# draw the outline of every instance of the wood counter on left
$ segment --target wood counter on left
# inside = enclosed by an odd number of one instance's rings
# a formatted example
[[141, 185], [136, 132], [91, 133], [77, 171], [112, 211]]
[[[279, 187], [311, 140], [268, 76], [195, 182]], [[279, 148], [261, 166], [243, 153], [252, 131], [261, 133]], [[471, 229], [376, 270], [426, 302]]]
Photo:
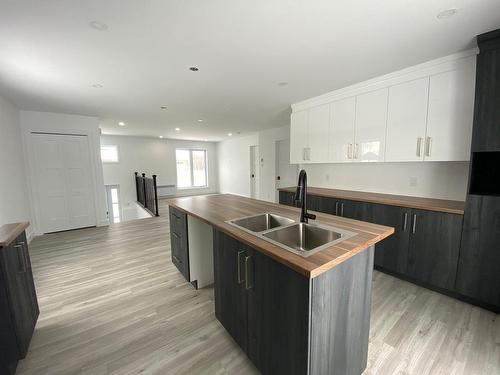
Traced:
[[29, 225], [29, 222], [20, 222], [18, 223], [14, 223], [2, 225], [0, 227], [0, 249], [9, 245], [21, 234], [22, 234]]

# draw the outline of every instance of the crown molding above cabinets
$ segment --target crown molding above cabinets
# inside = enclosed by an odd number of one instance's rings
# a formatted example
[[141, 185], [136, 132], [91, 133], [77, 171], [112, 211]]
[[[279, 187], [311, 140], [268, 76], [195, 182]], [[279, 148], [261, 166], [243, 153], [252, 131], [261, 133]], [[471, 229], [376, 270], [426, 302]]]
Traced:
[[350, 86], [313, 98], [292, 105], [290, 145], [290, 162], [304, 164], [312, 163], [439, 161], [469, 161], [470, 153], [474, 100], [476, 59], [477, 48], [428, 62]]

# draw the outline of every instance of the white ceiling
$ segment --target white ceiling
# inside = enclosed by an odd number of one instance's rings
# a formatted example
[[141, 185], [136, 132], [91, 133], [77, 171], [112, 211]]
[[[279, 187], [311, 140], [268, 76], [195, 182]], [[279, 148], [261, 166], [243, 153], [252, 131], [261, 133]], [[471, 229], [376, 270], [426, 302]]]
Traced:
[[[500, 0], [241, 0], [135, 0], [31, 0], [0, 0], [0, 94], [10, 98], [19, 108], [100, 116], [103, 133], [116, 134], [163, 136], [176, 138], [220, 140], [229, 132], [236, 134], [289, 124], [289, 104], [385, 73], [472, 47], [475, 35], [500, 27]], [[459, 8], [458, 14], [448, 19], [437, 20], [437, 13], [447, 8]], [[88, 26], [95, 20], [108, 24], [107, 31], [98, 31]], [[199, 66], [199, 72], [188, 71], [189, 66]], [[118, 127], [119, 120], [127, 123], [125, 127]], [[103, 88], [93, 88], [92, 84], [101, 84]], [[164, 104], [168, 110], [159, 109]]]

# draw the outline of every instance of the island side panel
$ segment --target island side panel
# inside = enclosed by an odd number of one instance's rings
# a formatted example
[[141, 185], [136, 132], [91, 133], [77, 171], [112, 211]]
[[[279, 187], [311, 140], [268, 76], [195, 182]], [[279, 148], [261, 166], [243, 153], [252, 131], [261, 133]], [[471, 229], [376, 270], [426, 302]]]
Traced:
[[351, 375], [360, 375], [365, 370], [367, 363], [368, 344], [370, 321], [373, 265], [374, 259], [374, 246], [371, 247], [342, 263], [338, 266], [312, 279], [311, 304], [311, 337], [310, 374]]

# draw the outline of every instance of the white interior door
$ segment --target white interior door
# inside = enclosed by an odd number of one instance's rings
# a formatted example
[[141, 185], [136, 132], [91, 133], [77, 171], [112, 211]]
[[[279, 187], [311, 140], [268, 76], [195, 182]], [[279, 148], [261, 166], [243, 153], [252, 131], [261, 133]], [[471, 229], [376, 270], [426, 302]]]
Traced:
[[259, 194], [260, 176], [259, 146], [250, 146], [250, 165], [251, 163], [250, 170], [251, 196], [252, 198], [257, 199], [259, 198]]
[[89, 144], [86, 136], [43, 134], [31, 134], [34, 159], [34, 173], [37, 196], [37, 203], [40, 221], [40, 230], [44, 233], [92, 226], [96, 225], [94, 197], [92, 187]]
[[[276, 180], [276, 189], [286, 187], [295, 186], [297, 182], [298, 172], [298, 165], [294, 164], [290, 164], [290, 143], [288, 139], [284, 140], [276, 141]], [[276, 202], [278, 201], [279, 197], [277, 190], [276, 191]]]

